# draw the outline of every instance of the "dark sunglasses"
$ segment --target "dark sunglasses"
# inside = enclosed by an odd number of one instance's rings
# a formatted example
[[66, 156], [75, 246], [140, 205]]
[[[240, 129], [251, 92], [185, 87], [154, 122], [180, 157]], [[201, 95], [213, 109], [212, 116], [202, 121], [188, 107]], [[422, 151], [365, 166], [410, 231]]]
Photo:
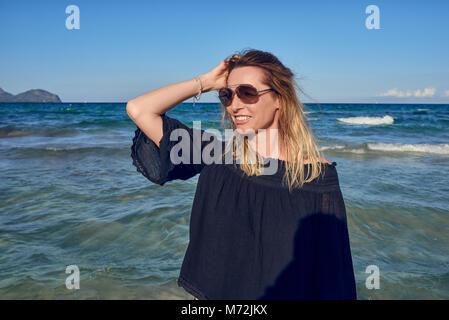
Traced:
[[237, 93], [237, 95], [243, 103], [252, 104], [257, 103], [262, 92], [275, 91], [274, 89], [270, 88], [271, 89], [258, 90], [254, 87], [250, 85], [239, 85], [235, 90], [235, 92], [230, 89], [231, 88], [226, 87], [219, 90], [219, 98], [222, 104], [227, 107], [231, 105], [232, 101], [233, 101], [234, 93]]

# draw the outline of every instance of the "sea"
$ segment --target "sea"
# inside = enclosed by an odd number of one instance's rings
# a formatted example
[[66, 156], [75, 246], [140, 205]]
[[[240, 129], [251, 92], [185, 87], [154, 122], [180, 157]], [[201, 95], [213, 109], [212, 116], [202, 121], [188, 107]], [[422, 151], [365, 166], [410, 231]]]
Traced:
[[[137, 172], [130, 157], [132, 141], [136, 125], [126, 114], [126, 103], [0, 103], [0, 299], [194, 299], [176, 283], [189, 239], [189, 221], [198, 175], [185, 181], [171, 181], [162, 186], [153, 183]], [[364, 300], [401, 299], [449, 299], [449, 104], [318, 104], [304, 104], [305, 116], [326, 159], [335, 161], [346, 209], [358, 299]], [[221, 109], [219, 103], [181, 103], [166, 113], [191, 127], [194, 120], [201, 120], [201, 129], [220, 129]]]

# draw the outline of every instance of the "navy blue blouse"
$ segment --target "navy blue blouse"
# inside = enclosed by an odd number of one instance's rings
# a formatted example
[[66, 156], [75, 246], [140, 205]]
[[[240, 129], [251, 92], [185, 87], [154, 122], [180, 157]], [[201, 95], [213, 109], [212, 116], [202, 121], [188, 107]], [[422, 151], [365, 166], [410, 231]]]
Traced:
[[[322, 163], [325, 172], [323, 176], [290, 191], [282, 182], [285, 165], [283, 160], [275, 159], [279, 166], [275, 175], [247, 176], [237, 165], [220, 163], [207, 164], [203, 162], [194, 164], [192, 158], [194, 153], [200, 153], [210, 143], [221, 143], [224, 149], [224, 142], [206, 131], [188, 127], [179, 121], [163, 114], [163, 134], [159, 147], [137, 127], [131, 149], [131, 156], [138, 171], [151, 181], [160, 185], [175, 179], [187, 179], [200, 173], [191, 212], [189, 236], [190, 240], [177, 283], [188, 292], [199, 299], [229, 300], [284, 299], [356, 299], [356, 288], [347, 225], [345, 204], [339, 184], [336, 163]], [[170, 141], [170, 132], [180, 127], [187, 131], [192, 142], [190, 152], [190, 164], [170, 162], [170, 151], [180, 140]], [[200, 132], [211, 139], [201, 139], [195, 146], [193, 136]], [[306, 176], [309, 166], [305, 164]]]

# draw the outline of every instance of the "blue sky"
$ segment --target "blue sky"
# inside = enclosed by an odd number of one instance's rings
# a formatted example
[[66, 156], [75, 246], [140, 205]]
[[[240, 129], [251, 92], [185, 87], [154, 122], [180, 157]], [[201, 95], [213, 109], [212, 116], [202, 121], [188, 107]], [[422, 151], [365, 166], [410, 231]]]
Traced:
[[[0, 0], [0, 36], [3, 44], [0, 53], [0, 87], [6, 91], [15, 94], [31, 89], [40, 88], [58, 94], [64, 102], [86, 101], [95, 102], [125, 102], [141, 94], [169, 84], [186, 80], [207, 72], [232, 53], [248, 48], [253, 48], [272, 52], [297, 75], [297, 82], [312, 99], [299, 95], [304, 102], [342, 102], [449, 103], [449, 1], [404, 1], [398, 0], [378, 1], [211, 1], [79, 1], [45, 1]], [[80, 11], [80, 30], [66, 29], [66, 6], [77, 5]], [[379, 6], [380, 29], [367, 29], [364, 22], [369, 15], [364, 11], [369, 4]], [[216, 92], [204, 94], [199, 102], [217, 102]]]

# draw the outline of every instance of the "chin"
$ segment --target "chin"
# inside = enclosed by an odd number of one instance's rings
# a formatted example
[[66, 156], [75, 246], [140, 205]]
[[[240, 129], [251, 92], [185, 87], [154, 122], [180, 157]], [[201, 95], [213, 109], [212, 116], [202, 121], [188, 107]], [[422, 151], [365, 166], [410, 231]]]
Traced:
[[249, 136], [251, 136], [255, 134], [255, 129], [254, 129], [251, 127], [247, 127], [244, 125], [240, 125], [242, 126], [237, 126], [236, 131], [241, 134], [245, 134]]

